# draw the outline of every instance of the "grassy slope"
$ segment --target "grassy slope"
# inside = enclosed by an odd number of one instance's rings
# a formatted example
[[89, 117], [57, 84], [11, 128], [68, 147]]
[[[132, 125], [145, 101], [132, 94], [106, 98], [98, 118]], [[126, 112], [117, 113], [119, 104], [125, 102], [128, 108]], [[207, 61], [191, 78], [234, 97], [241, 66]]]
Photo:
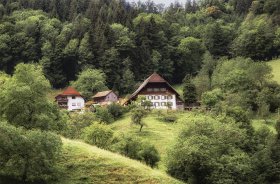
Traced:
[[63, 147], [63, 157], [60, 162], [59, 166], [62, 167], [63, 172], [58, 182], [54, 182], [57, 184], [90, 184], [96, 183], [100, 184], [105, 183], [146, 183], [150, 184], [163, 183], [180, 183], [180, 182], [157, 170], [154, 170], [147, 166], [141, 163], [111, 152], [94, 147], [79, 141], [75, 141], [67, 139], [63, 139], [64, 146]]
[[[177, 123], [166, 123], [159, 121], [156, 113], [153, 113], [147, 117], [142, 121], [144, 121], [146, 125], [142, 130], [142, 132], [139, 132], [139, 126], [133, 125], [131, 123], [130, 116], [128, 113], [123, 119], [119, 120], [112, 124], [113, 129], [119, 132], [123, 133], [127, 133], [136, 135], [151, 143], [156, 146], [161, 156], [161, 160], [158, 165], [160, 170], [166, 170], [165, 162], [166, 154], [167, 150], [173, 142], [180, 130], [181, 125]], [[178, 116], [182, 116], [182, 114], [178, 114]]]
[[267, 63], [272, 67], [272, 69], [273, 79], [279, 83], [280, 85], [280, 59], [276, 60], [274, 60]]
[[[123, 118], [115, 122], [111, 125], [113, 129], [119, 132], [133, 134], [138, 136], [146, 140], [155, 145], [159, 152], [161, 156], [161, 160], [159, 163], [159, 169], [165, 172], [166, 168], [165, 161], [167, 154], [166, 154], [168, 149], [173, 142], [177, 136], [182, 126], [182, 123], [165, 123], [158, 120], [156, 113], [153, 113], [143, 120], [147, 126], [143, 128], [142, 132], [139, 132], [139, 126], [133, 125], [131, 124], [130, 115], [128, 114]], [[268, 127], [272, 132], [277, 133], [274, 127], [277, 117], [271, 117], [267, 120], [267, 124], [264, 120], [256, 118], [252, 122], [252, 124], [255, 129], [258, 129], [264, 126]], [[189, 115], [189, 113], [176, 113], [179, 119], [185, 116]], [[170, 112], [173, 113], [175, 112]]]

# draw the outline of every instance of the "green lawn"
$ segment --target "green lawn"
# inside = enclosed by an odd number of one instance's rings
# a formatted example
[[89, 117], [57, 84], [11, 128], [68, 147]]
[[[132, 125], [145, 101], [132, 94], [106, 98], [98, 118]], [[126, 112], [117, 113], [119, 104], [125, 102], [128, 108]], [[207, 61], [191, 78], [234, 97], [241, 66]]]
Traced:
[[279, 83], [280, 85], [280, 59], [276, 60], [274, 60], [267, 63], [272, 67], [272, 69], [273, 79]]
[[121, 155], [104, 150], [98, 148], [79, 141], [76, 141], [67, 139], [63, 139], [63, 153], [59, 165], [62, 171], [59, 175], [59, 181], [54, 182], [54, 184], [91, 184], [96, 183], [100, 184], [121, 183], [146, 183], [151, 184], [164, 183], [168, 184], [177, 183], [181, 183], [162, 172], [158, 170], [151, 169], [151, 168], [137, 161], [121, 156]]

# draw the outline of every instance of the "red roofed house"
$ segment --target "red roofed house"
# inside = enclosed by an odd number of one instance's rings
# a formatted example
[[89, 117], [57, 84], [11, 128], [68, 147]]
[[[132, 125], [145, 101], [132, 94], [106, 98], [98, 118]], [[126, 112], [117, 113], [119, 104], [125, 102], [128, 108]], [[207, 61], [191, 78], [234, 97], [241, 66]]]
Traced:
[[72, 87], [68, 87], [64, 92], [60, 94], [55, 97], [56, 101], [58, 104], [60, 108], [64, 108], [70, 111], [75, 110], [81, 110], [85, 105], [85, 101], [84, 99], [79, 92]]
[[140, 86], [131, 96], [128, 100], [127, 103], [132, 103], [130, 102], [136, 100], [138, 96], [145, 96], [148, 101], [149, 99], [152, 103], [152, 108], [159, 109], [166, 109], [169, 107], [172, 109], [184, 109], [184, 105], [183, 101], [177, 91], [164, 79], [158, 74], [154, 73], [146, 79]]
[[118, 96], [111, 90], [107, 90], [109, 91], [105, 91], [99, 92], [92, 97], [93, 98], [93, 102], [96, 104], [105, 105], [107, 105], [111, 103], [119, 101], [118, 100]]

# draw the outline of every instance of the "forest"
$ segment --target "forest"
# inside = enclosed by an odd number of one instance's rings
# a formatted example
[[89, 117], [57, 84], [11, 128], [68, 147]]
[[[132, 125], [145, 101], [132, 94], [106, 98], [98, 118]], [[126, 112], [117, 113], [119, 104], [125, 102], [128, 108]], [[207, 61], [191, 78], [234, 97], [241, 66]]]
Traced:
[[[280, 80], [279, 76], [280, 64], [280, 0], [188, 0], [183, 4], [175, 2], [165, 6], [149, 0], [130, 3], [124, 0], [0, 0], [0, 184], [36, 184], [117, 183], [177, 183], [200, 184], [233, 184], [237, 183], [252, 184], [280, 184]], [[151, 109], [150, 100], [140, 99], [126, 106], [116, 103], [82, 112], [71, 112], [60, 109], [55, 101], [54, 94], [70, 85], [76, 88], [88, 102], [96, 92], [111, 89], [125, 100], [152, 72], [156, 72], [173, 85], [179, 93], [186, 107], [191, 107], [195, 104], [200, 104], [191, 110], [163, 110]]]
[[[106, 75], [106, 82], [108, 87], [117, 91], [122, 95], [131, 92], [137, 82], [141, 81], [153, 72], [157, 72], [173, 83], [180, 83], [187, 74], [195, 76], [202, 67], [203, 54], [209, 52], [213, 58], [232, 58], [240, 56], [257, 61], [266, 61], [277, 57], [280, 53], [279, 4], [278, 0], [259, 0], [255, 1], [249, 0], [236, 1], [238, 0], [223, 1], [215, 0], [187, 1], [185, 5], [174, 3], [165, 8], [150, 1], [135, 3], [128, 3], [122, 0], [118, 1], [112, 0], [40, 0], [36, 1], [22, 0], [0, 0], [0, 7], [0, 49], [0, 70], [12, 75], [15, 66], [19, 63], [38, 63], [43, 66], [43, 71], [54, 88], [62, 88], [68, 85], [70, 81], [76, 80], [79, 73], [85, 68], [101, 69]], [[127, 86], [123, 85], [128, 82], [133, 86]]]

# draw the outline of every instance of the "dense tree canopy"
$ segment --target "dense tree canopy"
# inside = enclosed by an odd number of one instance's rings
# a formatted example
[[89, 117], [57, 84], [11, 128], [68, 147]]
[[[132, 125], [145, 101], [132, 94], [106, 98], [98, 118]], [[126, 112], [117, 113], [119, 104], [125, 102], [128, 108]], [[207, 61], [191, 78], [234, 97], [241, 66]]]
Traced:
[[16, 66], [16, 68], [13, 77], [3, 84], [3, 89], [0, 94], [0, 98], [1, 110], [0, 109], [1, 116], [5, 117], [9, 123], [18, 126], [22, 126], [28, 129], [39, 128], [45, 130], [55, 129], [57, 130], [61, 129], [63, 125], [63, 121], [57, 106], [52, 102], [48, 101], [46, 94], [50, 89], [50, 85], [49, 81], [45, 78], [43, 74], [42, 69], [39, 65], [27, 64], [20, 64]]
[[44, 132], [38, 131], [40, 130], [24, 131], [23, 129], [12, 126], [2, 122], [0, 122], [0, 143], [1, 147], [0, 154], [0, 178], [2, 182], [2, 177], [13, 178], [19, 181], [18, 183], [38, 182], [42, 182], [51, 180], [55, 179], [58, 175], [57, 176], [58, 169], [56, 165], [56, 161], [58, 160], [62, 147], [62, 143], [59, 136], [52, 133]]
[[267, 60], [280, 55], [279, 34], [279, 0], [273, 0], [266, 1], [258, 0], [254, 1], [250, 0], [211, 1], [205, 0], [197, 2], [187, 1], [185, 5], [174, 3], [165, 8], [150, 1], [146, 3], [129, 3], [124, 0], [119, 1], [115, 0], [102, 1], [98, 0], [78, 0], [25, 1], [19, 0], [9, 1], [1, 0], [0, 5], [0, 70], [10, 74], [14, 72], [15, 66], [19, 63], [41, 63], [44, 73], [53, 87], [58, 88], [64, 87], [78, 78], [78, 73], [87, 68], [101, 69], [105, 74], [107, 86], [123, 94], [132, 93], [135, 82], [142, 80], [155, 70], [173, 83], [180, 83], [187, 74], [197, 74], [201, 67], [204, 52], [208, 50], [214, 58], [243, 56], [248, 57], [256, 61], [261, 60]]

